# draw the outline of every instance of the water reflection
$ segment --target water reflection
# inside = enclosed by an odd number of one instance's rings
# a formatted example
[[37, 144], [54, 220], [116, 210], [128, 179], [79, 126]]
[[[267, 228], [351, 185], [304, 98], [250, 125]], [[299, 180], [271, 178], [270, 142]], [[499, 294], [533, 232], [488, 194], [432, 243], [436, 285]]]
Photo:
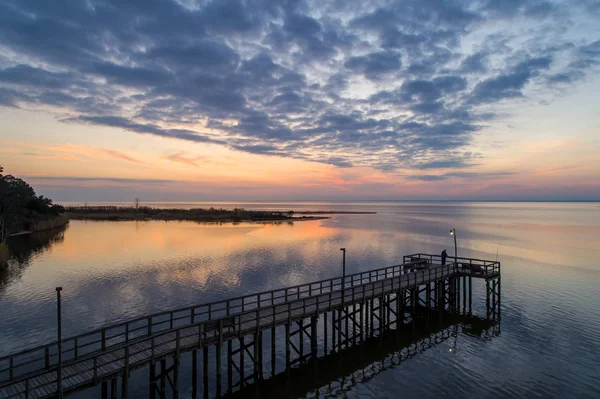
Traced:
[[[597, 304], [600, 293], [600, 213], [595, 204], [471, 203], [379, 203], [206, 204], [216, 206], [262, 209], [319, 209], [376, 211], [377, 215], [338, 215], [328, 220], [276, 225], [239, 224], [201, 225], [189, 222], [72, 222], [62, 239], [26, 258], [16, 276], [3, 277], [0, 298], [0, 355], [55, 340], [55, 286], [64, 286], [64, 334], [69, 336], [140, 315], [337, 276], [341, 271], [340, 247], [348, 248], [347, 271], [351, 273], [397, 264], [406, 253], [440, 253], [443, 249], [454, 250], [448, 230], [455, 227], [460, 233], [458, 244], [461, 256], [495, 260], [497, 250], [503, 266], [502, 335], [488, 342], [477, 323], [463, 323], [458, 331], [455, 353], [450, 352], [453, 340], [429, 349], [401, 368], [389, 369], [373, 378], [374, 384], [358, 385], [346, 396], [363, 397], [395, 397], [400, 392], [411, 397], [448, 396], [486, 397], [492, 388], [501, 396], [549, 396], [598, 397], [597, 372], [600, 349], [600, 313]], [[137, 399], [146, 397], [147, 373], [140, 376]], [[473, 302], [477, 314], [485, 314], [485, 300]], [[484, 285], [474, 287], [474, 298], [485, 298]], [[407, 386], [409, 380], [423, 381], [420, 385]], [[182, 381], [182, 386], [191, 386], [191, 381]]]
[[21, 277], [26, 267], [30, 265], [35, 257], [49, 250], [54, 245], [64, 242], [65, 232], [68, 228], [68, 224], [51, 230], [43, 231], [30, 234], [12, 237], [7, 241], [11, 251], [11, 257], [9, 263], [9, 267], [5, 269], [0, 269], [0, 294], [3, 292], [5, 287]]
[[450, 352], [456, 352], [458, 336], [462, 333], [484, 340], [491, 339], [500, 335], [500, 321], [481, 318], [466, 314], [439, 313], [432, 311], [424, 311], [413, 323], [405, 324], [399, 329], [384, 330], [381, 335], [370, 337], [356, 346], [352, 346], [339, 352], [335, 352], [280, 373], [273, 377], [248, 386], [236, 392], [224, 394], [224, 398], [232, 399], [253, 397], [262, 399], [275, 398], [344, 397], [361, 385], [365, 384], [385, 372], [401, 366], [410, 368], [410, 363], [404, 363], [445, 342], [450, 342]]

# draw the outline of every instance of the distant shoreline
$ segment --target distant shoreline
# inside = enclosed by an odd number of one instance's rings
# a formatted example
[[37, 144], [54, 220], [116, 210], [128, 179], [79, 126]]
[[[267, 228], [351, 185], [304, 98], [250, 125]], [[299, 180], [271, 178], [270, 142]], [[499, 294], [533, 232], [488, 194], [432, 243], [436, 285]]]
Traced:
[[169, 209], [146, 207], [88, 206], [81, 207], [66, 207], [65, 215], [72, 220], [111, 221], [130, 221], [149, 220], [172, 221], [221, 222], [287, 222], [329, 219], [324, 215], [345, 214], [376, 214], [376, 212], [336, 211], [291, 211], [285, 212], [277, 211], [247, 210], [238, 208], [232, 209], [199, 208], [193, 209], [187, 209], [173, 208]]

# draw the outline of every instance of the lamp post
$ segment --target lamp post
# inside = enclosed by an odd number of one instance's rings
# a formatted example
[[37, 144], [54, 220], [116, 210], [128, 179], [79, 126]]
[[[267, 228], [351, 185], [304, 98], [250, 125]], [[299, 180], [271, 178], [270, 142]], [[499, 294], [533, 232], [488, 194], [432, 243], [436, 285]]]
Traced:
[[61, 305], [61, 295], [62, 287], [56, 287], [57, 299], [57, 324], [58, 330], [57, 353], [58, 357], [57, 362], [58, 363], [57, 370], [57, 397], [61, 399], [63, 398], [62, 385], [62, 340]]
[[346, 266], [346, 248], [340, 248], [343, 254], [342, 269], [343, 267], [342, 282], [342, 288], [346, 287], [345, 286], [345, 282]]
[[456, 230], [454, 227], [451, 231], [450, 229], [450, 234], [453, 236], [454, 240], [455, 253], [454, 254], [455, 258], [455, 262], [457, 262], [457, 243], [456, 234]]

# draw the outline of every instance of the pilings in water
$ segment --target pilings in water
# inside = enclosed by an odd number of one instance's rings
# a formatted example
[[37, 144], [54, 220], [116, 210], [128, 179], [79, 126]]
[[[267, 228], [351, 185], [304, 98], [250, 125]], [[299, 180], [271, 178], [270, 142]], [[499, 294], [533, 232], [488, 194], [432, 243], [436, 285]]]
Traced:
[[[230, 338], [221, 334], [218, 344], [192, 351], [192, 399], [230, 396], [240, 390], [246, 390], [251, 386], [258, 390], [265, 379], [286, 377], [289, 384], [292, 370], [299, 367], [317, 366], [319, 358], [342, 352], [377, 337], [382, 339], [390, 330], [401, 334], [407, 326], [414, 324], [417, 317], [429, 319], [431, 313], [441, 318], [431, 322], [440, 323], [442, 314], [459, 312], [466, 314], [472, 314], [472, 276], [453, 276], [438, 281], [428, 282], [415, 288], [403, 289], [377, 297], [344, 303], [343, 307], [298, 320], [289, 319], [284, 325], [273, 325], [269, 328]], [[178, 356], [158, 360], [150, 366], [150, 399], [178, 398]], [[500, 277], [486, 281], [486, 316], [491, 320], [500, 316]]]
[[[405, 256], [402, 264], [255, 294], [149, 315], [62, 340], [66, 347], [52, 343], [0, 358], [0, 397], [13, 396], [46, 398], [58, 395], [61, 388], [66, 394], [101, 385], [101, 398], [128, 397], [132, 370], [149, 369], [148, 382], [150, 399], [179, 397], [181, 354], [190, 352], [192, 360], [192, 397], [214, 397], [242, 390], [249, 386], [258, 387], [264, 379], [284, 375], [289, 380], [292, 368], [304, 367], [321, 357], [345, 351], [375, 337], [381, 341], [385, 332], [394, 329], [401, 335], [405, 329], [415, 331], [417, 319], [425, 312], [427, 323], [447, 313], [472, 313], [473, 278], [485, 280], [487, 319], [500, 319], [500, 262], [457, 257], [452, 264], [438, 264], [438, 255], [415, 254]], [[62, 374], [57, 373], [56, 351], [66, 355]]]

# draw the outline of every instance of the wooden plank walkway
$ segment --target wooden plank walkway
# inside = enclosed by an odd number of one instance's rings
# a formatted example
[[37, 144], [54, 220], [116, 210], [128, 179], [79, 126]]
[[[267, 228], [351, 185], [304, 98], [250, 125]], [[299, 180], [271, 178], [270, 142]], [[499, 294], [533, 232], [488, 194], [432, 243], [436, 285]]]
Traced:
[[[388, 274], [388, 267], [383, 278], [378, 271], [375, 280], [371, 272], [347, 276], [343, 284], [346, 288], [342, 290], [342, 284], [335, 290], [324, 291], [322, 282], [315, 294], [302, 297], [299, 290], [296, 296], [282, 303], [275, 303], [272, 294], [270, 306], [261, 306], [259, 293], [257, 308], [231, 313], [229, 309], [222, 316], [181, 326], [173, 326], [173, 313], [171, 313], [171, 326], [168, 330], [144, 335], [116, 345], [104, 347], [74, 359], [65, 361], [62, 368], [62, 387], [64, 394], [93, 386], [154, 362], [159, 359], [215, 344], [219, 345], [231, 339], [318, 315], [350, 305], [401, 291], [454, 276], [460, 276], [472, 273], [473, 269], [456, 264], [434, 265], [428, 261], [427, 266], [418, 261], [396, 266]], [[8, 381], [0, 381], [0, 399], [19, 398], [44, 398], [54, 396], [57, 390], [57, 377], [56, 366], [33, 371]], [[354, 276], [360, 276], [361, 280], [357, 280]], [[415, 271], [416, 265], [421, 268]]]

